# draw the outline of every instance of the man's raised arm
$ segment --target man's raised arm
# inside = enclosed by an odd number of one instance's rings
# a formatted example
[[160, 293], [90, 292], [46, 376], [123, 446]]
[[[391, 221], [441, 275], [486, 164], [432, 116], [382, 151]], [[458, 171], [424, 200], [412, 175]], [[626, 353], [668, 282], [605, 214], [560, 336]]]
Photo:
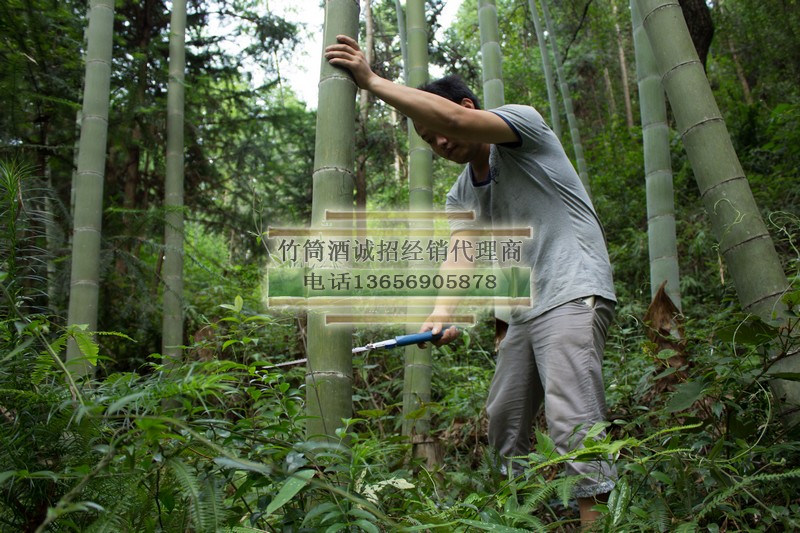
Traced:
[[349, 36], [339, 35], [336, 44], [326, 47], [325, 57], [332, 65], [349, 70], [359, 87], [369, 91], [393, 107], [416, 123], [453, 139], [494, 144], [518, 141], [517, 136], [501, 118], [493, 113], [475, 109], [469, 109], [435, 94], [394, 83], [377, 75], [373, 72], [357, 42]]

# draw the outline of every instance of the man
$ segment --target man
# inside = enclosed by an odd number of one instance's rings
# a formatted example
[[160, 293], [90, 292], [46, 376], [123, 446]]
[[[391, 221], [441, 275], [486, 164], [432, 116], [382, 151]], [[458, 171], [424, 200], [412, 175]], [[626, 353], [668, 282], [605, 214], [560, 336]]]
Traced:
[[[615, 300], [612, 277], [603, 231], [588, 195], [560, 143], [535, 108], [512, 104], [489, 111], [481, 110], [473, 93], [457, 77], [447, 77], [417, 89], [396, 84], [373, 73], [355, 39], [338, 35], [337, 43], [326, 48], [325, 57], [332, 65], [348, 69], [361, 89], [366, 89], [411, 119], [418, 133], [440, 157], [467, 165], [447, 195], [447, 211], [475, 211], [476, 222], [451, 220], [452, 238], [463, 238], [465, 230], [488, 224], [495, 228], [531, 226], [533, 236], [522, 248], [524, 263], [531, 268], [531, 307], [512, 308], [509, 328], [499, 350], [497, 367], [488, 396], [489, 442], [501, 458], [503, 471], [518, 474], [525, 470], [519, 459], [529, 455], [532, 420], [543, 401], [550, 435], [561, 454], [580, 446], [583, 436], [592, 425], [605, 419], [605, 402], [601, 366], [607, 330], [612, 320]], [[569, 463], [569, 472], [580, 476], [575, 491], [584, 525], [598, 517], [591, 507], [614, 487], [615, 468], [603, 460], [593, 463]], [[438, 333], [454, 311], [454, 305], [438, 305], [421, 329]], [[436, 344], [447, 344], [456, 338], [459, 332], [451, 326]], [[448, 259], [442, 269], [471, 266]]]

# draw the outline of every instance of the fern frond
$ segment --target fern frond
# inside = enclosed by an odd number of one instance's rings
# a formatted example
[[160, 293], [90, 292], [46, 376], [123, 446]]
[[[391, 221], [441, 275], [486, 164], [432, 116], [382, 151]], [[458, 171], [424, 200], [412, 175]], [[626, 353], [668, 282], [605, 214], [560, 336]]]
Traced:
[[652, 529], [663, 532], [668, 531], [670, 521], [667, 508], [663, 501], [659, 499], [660, 500], [655, 500], [649, 509], [651, 522], [649, 525]]
[[566, 476], [556, 482], [558, 497], [563, 506], [567, 506], [572, 497], [576, 485], [581, 480], [581, 476]]
[[743, 478], [734, 484], [720, 491], [709, 501], [708, 498], [703, 502], [701, 511], [697, 515], [698, 521], [711, 511], [717, 508], [719, 504], [733, 495], [739, 492], [745, 487], [752, 484], [763, 482], [771, 482], [794, 478], [800, 478], [800, 467], [786, 472], [778, 473], [766, 473], [754, 475]]
[[198, 513], [202, 518], [202, 522], [197, 525], [197, 530], [203, 532], [215, 533], [224, 522], [227, 514], [227, 512], [223, 504], [224, 496], [217, 482], [212, 476], [208, 476], [203, 483], [202, 503]]
[[142, 475], [128, 475], [108, 478], [93, 487], [98, 496], [108, 498], [103, 504], [105, 511], [92, 523], [85, 529], [86, 533], [117, 533], [125, 530], [125, 519], [137, 500], [136, 496], [141, 486]]
[[223, 504], [224, 496], [213, 476], [208, 476], [201, 482], [191, 467], [179, 458], [173, 457], [168, 460], [167, 464], [177, 480], [183, 494], [188, 500], [190, 511], [190, 519], [193, 526], [193, 530], [199, 533], [215, 533], [225, 521], [227, 512]]
[[190, 469], [181, 459], [173, 457], [168, 460], [167, 464], [170, 470], [177, 480], [183, 494], [188, 499], [192, 521], [196, 527], [204, 523], [204, 519], [202, 510], [203, 504], [201, 494], [201, 488], [200, 483], [195, 474]]
[[533, 514], [522, 512], [512, 512], [510, 513], [505, 513], [505, 518], [512, 520], [514, 525], [524, 527], [528, 531], [532, 531], [541, 532], [546, 530], [545, 524]]
[[42, 352], [35, 359], [31, 375], [31, 381], [33, 385], [38, 385], [42, 383], [50, 376], [54, 366], [54, 361], [48, 352]]
[[524, 501], [520, 509], [521, 512], [529, 513], [533, 511], [538, 507], [548, 501], [556, 491], [556, 484], [552, 482], [546, 482], [541, 485], [533, 492], [525, 497]]

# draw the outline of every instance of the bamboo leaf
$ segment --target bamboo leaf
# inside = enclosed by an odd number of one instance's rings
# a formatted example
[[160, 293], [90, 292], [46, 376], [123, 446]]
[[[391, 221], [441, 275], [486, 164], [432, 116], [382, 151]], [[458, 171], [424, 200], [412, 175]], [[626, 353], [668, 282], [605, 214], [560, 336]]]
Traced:
[[126, 406], [136, 400], [145, 396], [148, 392], [144, 391], [137, 393], [131, 394], [120, 399], [111, 404], [107, 409], [106, 413], [110, 415], [115, 413], [121, 410]]
[[656, 381], [664, 378], [675, 373], [678, 369], [674, 367], [668, 367], [667, 369], [653, 377], [653, 380]]
[[237, 339], [229, 339], [223, 343], [222, 349], [224, 350], [230, 346], [230, 345], [235, 344], [241, 342]]
[[314, 475], [315, 471], [311, 469], [308, 469], [299, 471], [286, 480], [273, 501], [272, 500], [265, 511], [268, 516], [290, 501], [300, 490], [302, 490]]
[[31, 345], [34, 340], [33, 338], [27, 338], [12, 350], [5, 356], [0, 361], [0, 365], [11, 359], [16, 355], [21, 352], [27, 349]]
[[268, 475], [271, 471], [269, 466], [249, 461], [243, 460], [238, 458], [226, 457], [221, 456], [214, 459], [215, 463], [224, 468], [228, 468], [238, 470], [250, 471]]
[[4, 472], [0, 472], [0, 486], [2, 486], [5, 481], [11, 478], [13, 478], [16, 473], [15, 471], [6, 471]]
[[366, 418], [376, 418], [388, 415], [388, 410], [384, 409], [372, 409], [370, 410], [361, 410], [357, 412], [357, 414]]
[[354, 525], [358, 526], [363, 530], [368, 533], [381, 533], [377, 526], [373, 523], [367, 520], [363, 519], [359, 519], [354, 522]]
[[324, 513], [333, 511], [338, 509], [336, 505], [332, 502], [324, 502], [312, 508], [306, 515], [301, 525], [305, 526], [311, 523], [318, 516]]
[[655, 470], [650, 475], [657, 480], [666, 485], [669, 486], [673, 484], [673, 479], [668, 475], [662, 472]]

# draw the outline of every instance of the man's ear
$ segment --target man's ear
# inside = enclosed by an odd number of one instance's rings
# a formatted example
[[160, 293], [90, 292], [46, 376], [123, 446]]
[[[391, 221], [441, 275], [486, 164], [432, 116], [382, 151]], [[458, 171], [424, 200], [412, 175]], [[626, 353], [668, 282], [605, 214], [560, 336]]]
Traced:
[[460, 105], [467, 108], [471, 109], [475, 109], [475, 106], [473, 102], [470, 98], [466, 97], [461, 100]]

